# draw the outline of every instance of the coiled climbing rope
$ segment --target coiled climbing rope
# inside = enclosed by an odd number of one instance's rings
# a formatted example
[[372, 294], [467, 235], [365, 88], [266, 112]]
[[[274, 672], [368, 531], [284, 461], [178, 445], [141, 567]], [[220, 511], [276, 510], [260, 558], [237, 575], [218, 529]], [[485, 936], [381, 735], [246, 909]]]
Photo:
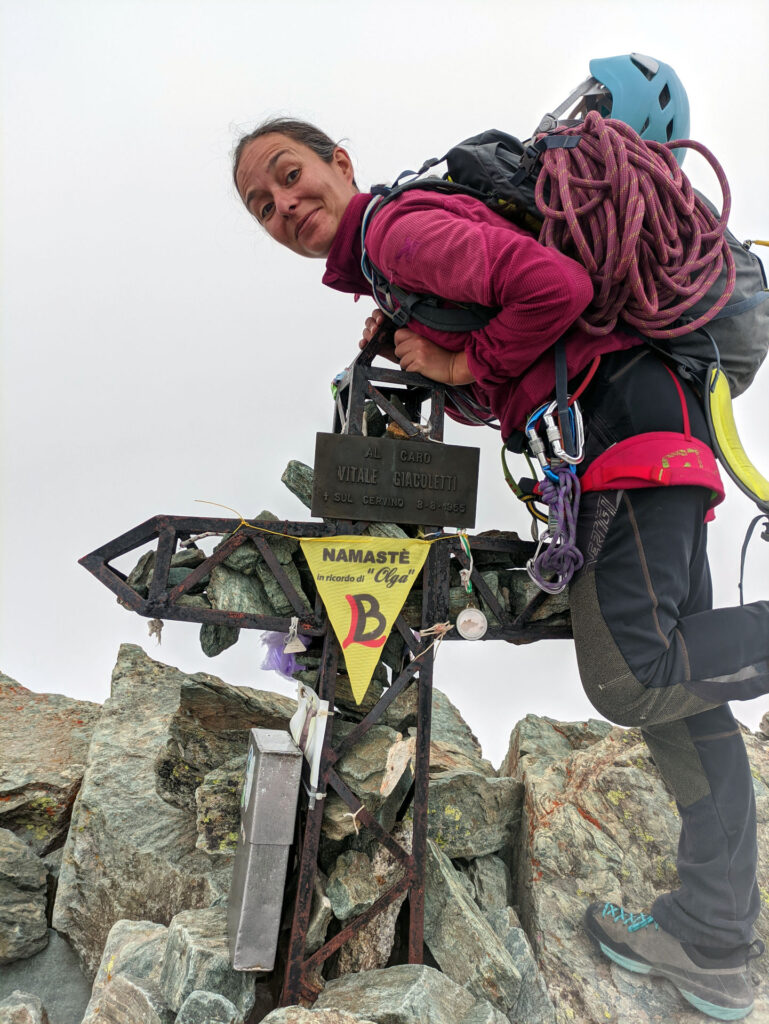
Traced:
[[[622, 320], [649, 338], [664, 339], [685, 335], [709, 322], [728, 301], [736, 280], [735, 264], [724, 235], [731, 204], [730, 190], [722, 167], [706, 147], [690, 139], [666, 143], [645, 142], [627, 125], [590, 111], [581, 124], [558, 133], [582, 136], [576, 147], [546, 149], [534, 194], [544, 221], [538, 241], [576, 259], [586, 267], [594, 284], [594, 300], [577, 323], [591, 335], [606, 335]], [[676, 161], [672, 149], [682, 147], [696, 150], [712, 165], [724, 196], [721, 217], [714, 215], [697, 195]], [[723, 293], [711, 307], [687, 323], [676, 323], [705, 296], [726, 265], [727, 277]]]

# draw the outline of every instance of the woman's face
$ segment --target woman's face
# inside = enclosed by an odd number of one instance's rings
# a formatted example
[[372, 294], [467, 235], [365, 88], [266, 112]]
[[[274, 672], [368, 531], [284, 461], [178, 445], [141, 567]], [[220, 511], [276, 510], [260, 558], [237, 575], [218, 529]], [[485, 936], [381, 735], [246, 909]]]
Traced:
[[253, 140], [243, 150], [237, 170], [236, 180], [240, 195], [249, 210], [276, 241], [303, 256], [322, 259], [328, 255], [345, 209], [356, 191], [353, 181], [353, 168], [348, 154], [339, 147], [334, 151], [331, 163], [327, 163], [308, 147], [281, 134], [269, 134]]

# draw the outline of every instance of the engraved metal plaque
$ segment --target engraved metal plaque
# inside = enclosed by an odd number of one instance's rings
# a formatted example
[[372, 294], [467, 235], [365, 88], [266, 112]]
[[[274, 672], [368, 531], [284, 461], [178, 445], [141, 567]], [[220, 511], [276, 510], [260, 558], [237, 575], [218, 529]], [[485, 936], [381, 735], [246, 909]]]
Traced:
[[475, 523], [479, 458], [479, 448], [431, 442], [396, 440], [384, 437], [375, 438], [327, 433], [317, 433], [311, 514], [327, 518], [462, 527], [473, 527]]

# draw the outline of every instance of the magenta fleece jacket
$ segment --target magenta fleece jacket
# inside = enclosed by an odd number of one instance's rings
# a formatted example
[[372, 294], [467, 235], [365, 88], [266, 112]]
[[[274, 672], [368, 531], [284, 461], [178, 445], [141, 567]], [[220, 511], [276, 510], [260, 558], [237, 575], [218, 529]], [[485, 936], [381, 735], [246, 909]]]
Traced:
[[[410, 328], [449, 351], [465, 350], [476, 383], [472, 386], [478, 400], [499, 418], [503, 437], [522, 427], [528, 414], [554, 393], [554, 366], [552, 346], [561, 335], [565, 335], [569, 376], [577, 375], [596, 355], [638, 345], [643, 339], [617, 331], [598, 339], [576, 328], [569, 329], [594, 295], [588, 274], [581, 265], [556, 250], [543, 247], [533, 237], [471, 197], [413, 190], [392, 201], [373, 217], [366, 237], [369, 257], [388, 279], [405, 290], [438, 296], [448, 301], [500, 307], [500, 313], [484, 328], [468, 333], [441, 332], [412, 321]], [[355, 196], [347, 207], [327, 260], [323, 283], [338, 290], [371, 295], [371, 289], [361, 270], [360, 222], [372, 195], [363, 193]]]

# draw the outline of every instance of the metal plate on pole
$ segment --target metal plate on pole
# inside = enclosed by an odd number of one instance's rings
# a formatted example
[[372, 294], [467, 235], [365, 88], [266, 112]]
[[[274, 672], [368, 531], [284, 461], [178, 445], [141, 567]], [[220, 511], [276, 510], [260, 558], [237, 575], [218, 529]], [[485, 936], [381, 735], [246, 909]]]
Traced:
[[371, 438], [352, 435], [317, 433], [316, 440], [313, 493], [311, 510], [313, 515], [328, 518], [442, 526], [473, 527], [475, 523], [479, 458], [478, 448], [423, 441], [396, 440], [384, 437]]

